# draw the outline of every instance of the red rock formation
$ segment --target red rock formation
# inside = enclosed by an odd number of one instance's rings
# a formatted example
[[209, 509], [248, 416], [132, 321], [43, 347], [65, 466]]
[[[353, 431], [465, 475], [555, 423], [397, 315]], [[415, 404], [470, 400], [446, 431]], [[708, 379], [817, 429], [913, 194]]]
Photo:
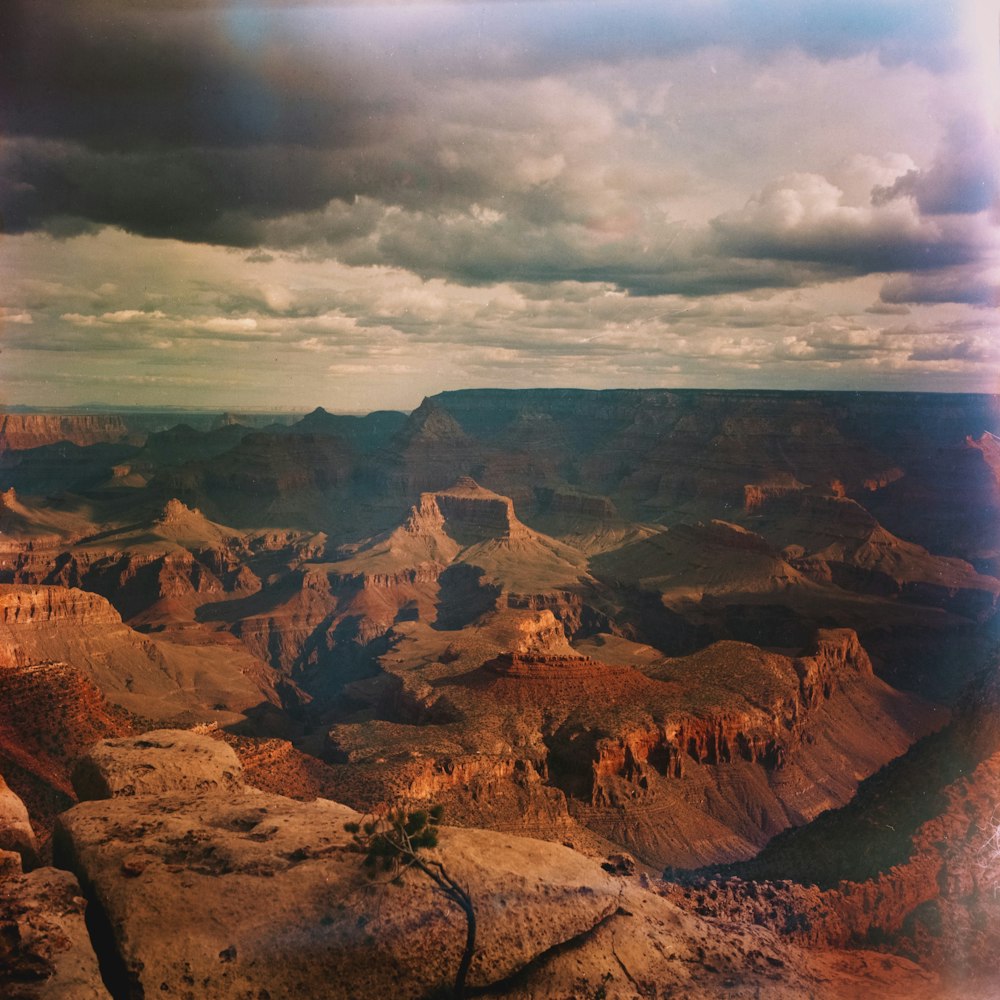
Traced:
[[122, 625], [121, 616], [105, 599], [97, 595], [73, 588], [51, 587], [33, 587], [0, 585], [0, 624], [9, 626], [42, 625], [71, 621], [75, 625], [95, 626], [108, 625]]
[[[339, 725], [330, 730], [330, 758], [358, 776], [357, 805], [377, 787], [410, 797], [445, 793], [452, 808], [457, 795], [440, 774], [441, 762], [475, 758], [469, 779], [473, 787], [487, 786], [494, 800], [517, 793], [524, 814], [549, 816], [549, 831], [533, 825], [534, 832], [557, 837], [559, 828], [547, 796], [558, 789], [575, 820], [606, 841], [621, 843], [648, 861], [688, 865], [750, 855], [775, 833], [849, 799], [859, 777], [871, 773], [934, 724], [935, 713], [875, 679], [867, 655], [851, 630], [826, 631], [798, 659], [770, 654], [743, 643], [721, 642], [689, 658], [648, 662], [640, 670], [622, 663], [614, 665], [574, 653], [555, 617], [547, 610], [516, 618], [509, 609], [481, 619], [475, 632], [436, 633], [417, 622], [394, 631], [404, 635], [380, 661], [387, 675], [349, 693], [371, 703], [380, 726]], [[476, 822], [509, 823], [511, 818], [498, 806], [493, 814], [477, 813]], [[500, 761], [521, 762], [521, 779], [503, 770]], [[879, 733], [871, 733], [871, 720], [881, 716]], [[542, 783], [525, 780], [534, 773]]]
[[0, 663], [0, 770], [27, 807], [42, 849], [47, 846], [55, 814], [75, 801], [69, 775], [76, 760], [99, 739], [132, 732], [132, 723], [125, 712], [112, 706], [89, 678], [66, 662], [8, 663]]
[[743, 501], [744, 511], [751, 512], [762, 506], [770, 500], [806, 489], [806, 484], [801, 483], [790, 473], [773, 477], [766, 482], [747, 484], [743, 487], [744, 496]]
[[110, 1000], [110, 995], [104, 985], [85, 921], [86, 902], [76, 878], [67, 872], [51, 868], [41, 868], [25, 873], [11, 860], [17, 856], [0, 852], [0, 995], [21, 1000]]
[[109, 415], [0, 414], [0, 452], [24, 450], [65, 441], [81, 446], [107, 442], [120, 442], [141, 443], [141, 437], [132, 433], [126, 423], [121, 417]]
[[[109, 916], [110, 934], [103, 942], [138, 991], [182, 992], [193, 977], [210, 996], [281, 991], [320, 994], [332, 984], [348, 983], [358, 996], [419, 997], [449, 983], [462, 945], [454, 914], [422, 879], [406, 878], [405, 891], [367, 892], [343, 824], [362, 817], [333, 801], [296, 802], [281, 796], [228, 785], [208, 778], [215, 788], [158, 796], [122, 794], [113, 799], [79, 805], [60, 818], [60, 857]], [[608, 867], [565, 847], [475, 829], [441, 829], [441, 860], [474, 900], [479, 931], [470, 977], [474, 989], [520, 1000], [606, 996], [619, 1000], [664, 992], [697, 1000], [741, 994], [788, 1000], [810, 995], [825, 1000], [850, 1000], [876, 990], [888, 1000], [931, 1000], [934, 978], [896, 957], [808, 949], [784, 942], [768, 927], [719, 923], [650, 891], [646, 877], [609, 877]], [[122, 763], [142, 768], [142, 756], [129, 752]]]
[[504, 653], [484, 664], [485, 668], [502, 677], [525, 679], [543, 679], [559, 681], [599, 678], [607, 678], [622, 671], [609, 667], [589, 657], [583, 656], [519, 653]]
[[691, 886], [669, 883], [660, 886], [662, 894], [695, 908], [701, 915], [771, 927], [797, 942], [818, 948], [877, 947], [894, 951], [940, 971], [948, 983], [939, 996], [979, 995], [984, 976], [994, 989], [1000, 985], [996, 965], [1000, 935], [1000, 756], [997, 752], [945, 790], [942, 812], [920, 826], [912, 839], [909, 858], [873, 878], [860, 882], [846, 880], [827, 890], [790, 881], [757, 882], [736, 878], [707, 880]]

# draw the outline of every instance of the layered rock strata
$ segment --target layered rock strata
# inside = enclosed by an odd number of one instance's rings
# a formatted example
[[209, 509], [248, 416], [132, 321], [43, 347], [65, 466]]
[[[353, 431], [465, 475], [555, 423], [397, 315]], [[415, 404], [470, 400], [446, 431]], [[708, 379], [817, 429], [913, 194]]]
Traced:
[[[194, 994], [206, 1000], [233, 1000], [245, 996], [418, 997], [450, 986], [465, 936], [463, 917], [412, 870], [400, 884], [372, 888], [342, 826], [359, 814], [328, 800], [303, 803], [220, 782], [207, 791], [170, 790], [81, 803], [61, 818], [60, 858], [77, 872], [107, 933], [101, 944], [103, 967], [115, 996], [127, 1000], [155, 994]], [[440, 860], [472, 898], [479, 926], [469, 986], [508, 998], [597, 996], [620, 999], [671, 993], [700, 1000], [716, 997], [845, 1000], [877, 985], [890, 1000], [931, 997], [932, 980], [911, 964], [890, 957], [874, 968], [865, 954], [804, 952], [781, 943], [773, 933], [758, 927], [722, 928], [646, 890], [640, 880], [621, 880], [570, 849], [502, 834], [445, 828], [431, 860]], [[93, 766], [117, 774], [142, 765], [142, 740], [105, 746]], [[169, 758], [171, 734], [157, 735], [151, 753]]]

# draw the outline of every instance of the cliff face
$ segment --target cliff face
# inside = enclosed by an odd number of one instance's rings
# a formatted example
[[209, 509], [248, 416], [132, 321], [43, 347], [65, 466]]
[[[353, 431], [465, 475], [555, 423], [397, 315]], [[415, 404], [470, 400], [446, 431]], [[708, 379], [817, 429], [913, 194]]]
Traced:
[[[59, 860], [77, 873], [88, 897], [108, 915], [109, 934], [95, 938], [105, 968], [118, 969], [120, 993], [182, 992], [193, 977], [205, 998], [297, 992], [320, 995], [345, 982], [360, 996], [420, 997], [451, 983], [464, 940], [462, 917], [436, 894], [430, 881], [409, 873], [404, 890], [372, 894], [343, 823], [364, 818], [344, 805], [321, 799], [307, 803], [244, 788], [228, 766], [200, 792], [178, 784], [165, 786], [165, 797], [142, 793], [142, 776], [183, 770], [168, 732], [104, 745], [91, 763], [114, 772], [125, 784], [116, 798], [81, 803], [59, 819]], [[814, 952], [785, 943], [770, 929], [719, 925], [653, 892], [646, 878], [612, 878], [605, 867], [564, 846], [480, 830], [443, 827], [440, 852], [429, 852], [469, 894], [476, 912], [476, 949], [469, 976], [470, 987], [510, 998], [604, 996], [621, 1000], [658, 991], [697, 998], [765, 993], [773, 1000], [794, 1000], [820, 987], [823, 1000], [847, 1000], [876, 987], [887, 1000], [922, 997], [923, 973], [893, 957]], [[202, 740], [205, 759], [220, 756], [209, 738], [173, 733], [191, 746]]]
[[[753, 693], [741, 708], [727, 708], [724, 701], [717, 705], [707, 704], [649, 730], [639, 730], [614, 740], [601, 741], [597, 745], [598, 756], [594, 766], [594, 799], [597, 804], [608, 795], [604, 782], [611, 778], [625, 778], [646, 787], [643, 778], [650, 768], [668, 777], [682, 778], [691, 766], [729, 764], [740, 760], [775, 768], [784, 763], [801, 744], [813, 712], [857, 682], [874, 682], [871, 662], [853, 630], [829, 630], [818, 634], [814, 652], [792, 659], [768, 655], [766, 666], [780, 678], [780, 684], [761, 690], [752, 685], [747, 686]], [[724, 661], [730, 650], [738, 657], [754, 657], [753, 648], [734, 643], [722, 643], [705, 653]], [[678, 672], [684, 669], [680, 660]]]
[[[447, 490], [424, 494], [398, 529], [340, 551], [337, 561], [302, 565], [281, 583], [244, 602], [220, 607], [219, 620], [233, 614], [232, 630], [256, 656], [293, 675], [311, 674], [320, 685], [331, 683], [319, 675], [336, 661], [339, 680], [349, 679], [363, 663], [370, 662], [396, 623], [419, 620], [447, 630], [459, 629], [503, 605], [516, 609], [547, 609], [559, 617], [552, 627], [564, 635], [602, 620], [600, 614], [586, 604], [581, 591], [554, 586], [570, 584], [586, 572], [582, 554], [530, 530], [516, 518], [512, 501], [463, 478]], [[216, 620], [216, 612], [205, 609], [204, 620]]]
[[74, 588], [0, 585], [0, 624], [11, 626], [37, 626], [63, 622], [71, 622], [76, 625], [95, 626], [108, 625], [119, 626], [123, 623], [121, 617], [105, 598]]
[[[995, 753], [947, 786], [939, 796], [936, 814], [919, 825], [910, 838], [904, 856], [869, 879], [844, 878], [825, 888], [787, 879], [767, 881], [738, 876], [663, 885], [660, 891], [667, 897], [696, 907], [698, 912], [725, 920], [771, 927], [789, 939], [814, 948], [873, 947], [899, 954], [940, 972], [946, 983], [940, 996], [992, 995], [996, 985], [996, 957], [1000, 942], [1000, 840], [995, 807], [1000, 798], [1000, 753]], [[877, 807], [853, 824], [854, 836], [847, 841], [848, 850], [878, 855], [871, 839], [882, 810]], [[794, 872], [799, 867], [794, 858], [787, 870]], [[788, 848], [776, 844], [772, 856]], [[937, 798], [937, 790], [924, 792]], [[749, 862], [750, 871], [760, 864]]]
[[0, 452], [25, 450], [64, 441], [80, 446], [111, 442], [121, 442], [138, 443], [142, 436], [132, 433], [122, 417], [107, 415], [4, 414], [0, 414]]
[[0, 720], [0, 769], [13, 789], [27, 805], [43, 854], [47, 852], [49, 838], [55, 815], [75, 800], [69, 776], [76, 759], [98, 739], [131, 732], [131, 722], [123, 711], [112, 706], [88, 677], [68, 662], [17, 663], [0, 661], [0, 704], [4, 705]]
[[[552, 612], [502, 610], [481, 619], [474, 633], [436, 633], [418, 621], [393, 627], [390, 649], [379, 660], [384, 674], [348, 690], [354, 704], [368, 703], [383, 724], [338, 724], [329, 733], [329, 760], [357, 778], [355, 805], [366, 805], [365, 793], [444, 800], [462, 816], [471, 807], [479, 822], [506, 825], [512, 797], [536, 832], [557, 837], [568, 821], [604, 840], [622, 844], [649, 863], [690, 866], [751, 855], [776, 832], [849, 800], [860, 778], [903, 751], [941, 718], [930, 707], [892, 690], [873, 675], [871, 662], [852, 630], [827, 630], [798, 657], [780, 656], [743, 643], [721, 642], [682, 660], [658, 659], [640, 668], [576, 653]], [[480, 803], [493, 802], [492, 814]]]

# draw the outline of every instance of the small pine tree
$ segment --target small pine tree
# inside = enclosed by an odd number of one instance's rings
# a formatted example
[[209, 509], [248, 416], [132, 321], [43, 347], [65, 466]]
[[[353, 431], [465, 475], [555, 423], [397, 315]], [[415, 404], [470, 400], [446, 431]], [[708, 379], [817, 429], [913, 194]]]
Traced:
[[364, 855], [362, 863], [373, 881], [381, 875], [394, 884], [400, 884], [406, 871], [416, 869], [431, 880], [437, 891], [462, 910], [466, 919], [466, 942], [453, 987], [453, 996], [458, 1000], [464, 1000], [467, 974], [475, 951], [476, 929], [476, 915], [470, 895], [448, 872], [442, 862], [420, 855], [421, 850], [437, 847], [438, 830], [444, 811], [442, 806], [436, 805], [427, 810], [393, 809], [383, 815], [367, 817], [360, 822], [346, 822], [344, 828], [352, 837], [351, 850]]

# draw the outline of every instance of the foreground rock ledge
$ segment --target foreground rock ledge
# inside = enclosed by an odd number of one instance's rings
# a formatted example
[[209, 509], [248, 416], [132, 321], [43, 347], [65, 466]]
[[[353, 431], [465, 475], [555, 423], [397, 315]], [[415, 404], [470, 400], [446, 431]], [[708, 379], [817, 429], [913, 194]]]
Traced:
[[[56, 834], [59, 859], [76, 872], [107, 917], [123, 963], [114, 990], [129, 995], [189, 994], [199, 998], [251, 996], [370, 996], [417, 997], [453, 978], [464, 942], [464, 917], [417, 874], [408, 874], [405, 885], [371, 888], [343, 826], [358, 813], [326, 799], [303, 803], [225, 782], [226, 762], [219, 763], [215, 781], [208, 765], [200, 776], [201, 787], [142, 794], [143, 750], [164, 771], [175, 743], [179, 766], [191, 755], [205, 762], [218, 743], [208, 737], [160, 732], [133, 739], [105, 741], [89, 757], [92, 774], [114, 774], [118, 797], [81, 803], [60, 817]], [[598, 866], [565, 847], [487, 832], [450, 829], [443, 831], [441, 853], [453, 875], [472, 891], [479, 920], [478, 946], [469, 984], [482, 985], [505, 979], [544, 952], [593, 928], [618, 908], [619, 885]], [[198, 740], [205, 744], [205, 754], [190, 753]], [[135, 781], [126, 780], [130, 766], [139, 772]]]
[[30, 864], [37, 861], [37, 841], [30, 823], [29, 814], [23, 802], [8, 786], [2, 774], [0, 774], [0, 850], [16, 852]]
[[[60, 817], [56, 833], [57, 859], [77, 873], [107, 931], [101, 935], [107, 981], [116, 1000], [158, 996], [203, 1000], [275, 1000], [286, 997], [418, 999], [452, 983], [464, 941], [465, 919], [418, 874], [410, 873], [402, 886], [370, 887], [342, 825], [359, 814], [327, 799], [305, 803], [243, 787], [208, 786], [166, 791], [156, 795], [131, 794], [81, 803]], [[928, 997], [929, 978], [910, 963], [878, 955], [879, 983], [858, 970], [865, 957], [849, 953], [809, 955], [783, 944], [765, 928], [712, 924], [635, 884], [611, 877], [596, 863], [563, 846], [484, 831], [445, 828], [438, 855], [474, 899], [480, 927], [469, 982], [472, 987], [492, 986], [491, 995], [524, 998], [682, 996], [688, 999], [766, 997], [770, 1000], [857, 997], [859, 989], [878, 987], [884, 999]], [[141, 763], [142, 740], [150, 754], [168, 754], [169, 736], [105, 742], [91, 759], [109, 761]]]
[[12, 852], [0, 851], [0, 996], [14, 1000], [111, 1000], [102, 981], [84, 919], [85, 903], [76, 880], [70, 873], [51, 868], [39, 868], [26, 874], [21, 871], [20, 858]]
[[242, 767], [234, 751], [224, 742], [185, 730], [154, 730], [139, 736], [105, 740], [94, 746], [78, 763], [72, 776], [73, 787], [81, 800], [159, 794], [169, 791], [201, 792], [211, 790], [238, 791], [244, 787]]

